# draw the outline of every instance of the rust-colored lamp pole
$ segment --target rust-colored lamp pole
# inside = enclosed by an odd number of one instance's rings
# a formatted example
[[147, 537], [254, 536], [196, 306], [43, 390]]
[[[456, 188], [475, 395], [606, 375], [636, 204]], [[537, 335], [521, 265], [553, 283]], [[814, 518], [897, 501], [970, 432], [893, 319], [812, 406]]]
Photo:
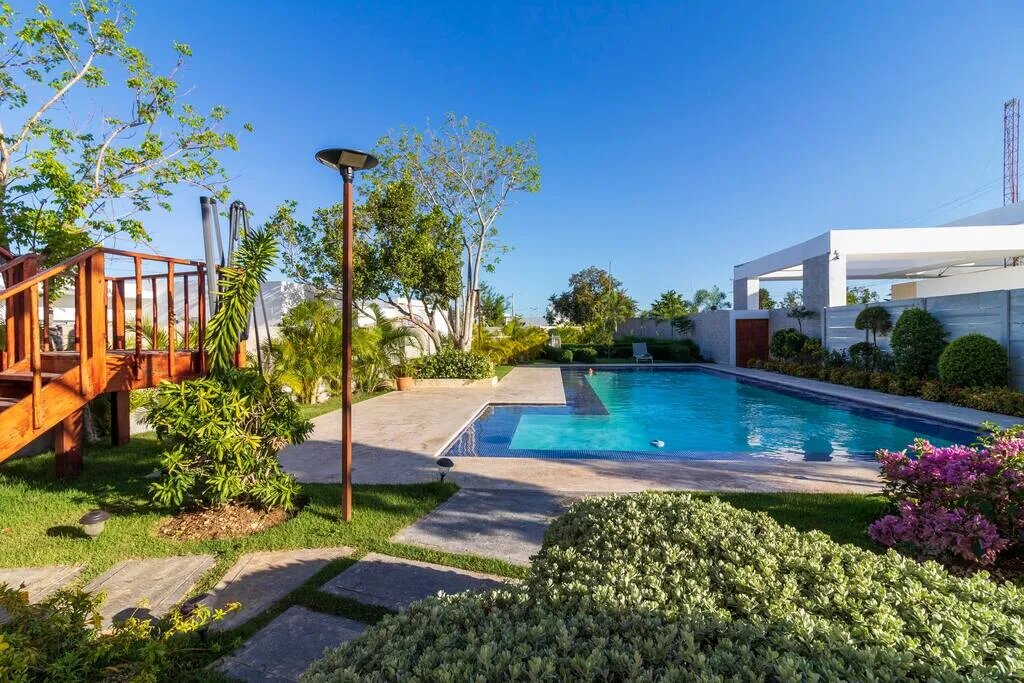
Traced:
[[341, 458], [342, 480], [342, 517], [347, 523], [352, 517], [352, 482], [351, 478], [352, 460], [352, 335], [353, 313], [353, 199], [352, 194], [355, 171], [374, 168], [379, 160], [367, 153], [349, 149], [333, 148], [319, 151], [315, 156], [318, 162], [338, 170], [343, 180], [343, 282], [342, 399], [342, 449]]

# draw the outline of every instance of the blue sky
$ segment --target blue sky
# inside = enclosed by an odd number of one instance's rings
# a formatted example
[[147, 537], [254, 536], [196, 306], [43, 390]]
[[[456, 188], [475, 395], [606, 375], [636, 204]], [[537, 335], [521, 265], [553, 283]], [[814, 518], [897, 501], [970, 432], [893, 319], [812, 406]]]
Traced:
[[[380, 135], [403, 124], [418, 125], [452, 111], [488, 122], [506, 139], [535, 137], [542, 169], [542, 192], [518, 197], [499, 223], [504, 242], [514, 247], [489, 280], [502, 292], [515, 295], [518, 311], [535, 316], [551, 293], [564, 289], [568, 274], [592, 264], [611, 268], [644, 307], [665, 288], [686, 292], [715, 283], [731, 293], [731, 266], [834, 227], [930, 225], [1001, 204], [1002, 102], [1024, 94], [1024, 4], [1007, 2], [603, 3], [287, 2], [190, 2], [136, 3], [140, 15], [131, 39], [155, 57], [168, 55], [172, 39], [191, 44], [196, 56], [184, 78], [198, 102], [227, 104], [237, 119], [255, 124], [240, 153], [226, 157], [235, 192], [263, 220], [283, 199], [297, 199], [303, 214], [338, 198], [337, 178], [313, 162], [314, 151], [325, 146], [370, 147]], [[188, 189], [176, 199], [176, 212], [148, 219], [159, 252], [200, 255], [198, 201]]]

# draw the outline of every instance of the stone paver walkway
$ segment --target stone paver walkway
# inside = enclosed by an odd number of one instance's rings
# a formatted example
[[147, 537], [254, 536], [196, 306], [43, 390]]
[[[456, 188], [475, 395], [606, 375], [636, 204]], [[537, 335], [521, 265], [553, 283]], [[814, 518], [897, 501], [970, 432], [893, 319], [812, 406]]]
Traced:
[[540, 548], [546, 528], [554, 518], [560, 515], [576, 498], [543, 491], [515, 490], [485, 490], [463, 489], [435, 510], [398, 533], [390, 540], [455, 553], [479, 555], [501, 559], [514, 564], [528, 565], [531, 558]]
[[82, 571], [83, 567], [75, 565], [57, 565], [53, 566], [6, 569], [0, 569], [0, 583], [16, 589], [23, 585], [28, 594], [30, 602], [38, 602], [54, 591], [70, 582]]
[[298, 588], [331, 561], [352, 555], [353, 549], [345, 547], [334, 548], [260, 552], [249, 553], [239, 559], [202, 603], [212, 608], [222, 607], [233, 602], [241, 603], [240, 609], [229, 612], [224, 619], [211, 624], [211, 628], [218, 630], [227, 630], [243, 624]]
[[[59, 588], [67, 584], [77, 576], [82, 570], [82, 566], [68, 565], [54, 565], [56, 566], [0, 569], [0, 583], [15, 589], [23, 588], [28, 594], [29, 601], [33, 603], [40, 601]], [[0, 608], [0, 623], [6, 622], [8, 618], [7, 612]]]
[[335, 647], [360, 635], [366, 627], [362, 624], [345, 618], [313, 611], [297, 606], [292, 606], [259, 631], [234, 653], [218, 662], [216, 668], [227, 676], [246, 682], [268, 682], [277, 683], [298, 681], [301, 675], [312, 662], [320, 658], [326, 648]]
[[506, 579], [501, 577], [417, 561], [397, 558], [371, 553], [324, 585], [321, 590], [331, 594], [355, 600], [364, 604], [376, 605], [395, 611], [401, 611], [417, 600], [433, 596], [442, 591], [448, 595], [476, 589], [498, 588]]
[[100, 609], [104, 627], [131, 617], [142, 618], [150, 616], [159, 617], [184, 599], [199, 579], [215, 565], [215, 558], [210, 555], [181, 556], [122, 561], [87, 585], [86, 590], [90, 592], [106, 591], [107, 597]]

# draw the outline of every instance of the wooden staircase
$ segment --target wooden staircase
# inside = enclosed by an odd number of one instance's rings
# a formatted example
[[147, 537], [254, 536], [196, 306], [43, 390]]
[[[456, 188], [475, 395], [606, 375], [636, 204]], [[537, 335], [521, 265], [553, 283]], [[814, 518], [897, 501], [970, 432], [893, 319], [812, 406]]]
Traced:
[[[129, 441], [129, 391], [154, 386], [163, 380], [179, 381], [206, 374], [206, 359], [201, 350], [205, 336], [205, 264], [201, 262], [97, 247], [83, 252], [58, 265], [39, 272], [37, 254], [17, 256], [0, 249], [0, 271], [5, 287], [0, 293], [4, 311], [6, 337], [0, 361], [0, 464], [53, 429], [57, 474], [62, 477], [76, 477], [82, 469], [83, 407], [101, 394], [112, 395], [112, 441], [119, 446]], [[74, 331], [67, 349], [56, 348], [51, 336], [53, 299], [55, 293], [72, 294]], [[149, 285], [151, 329], [143, 330], [143, 302]], [[126, 334], [126, 302], [134, 302], [131, 345]], [[135, 273], [121, 277], [108, 275], [107, 267], [119, 263]], [[164, 344], [151, 344], [163, 331], [167, 335]], [[195, 281], [194, 300], [189, 285]]]

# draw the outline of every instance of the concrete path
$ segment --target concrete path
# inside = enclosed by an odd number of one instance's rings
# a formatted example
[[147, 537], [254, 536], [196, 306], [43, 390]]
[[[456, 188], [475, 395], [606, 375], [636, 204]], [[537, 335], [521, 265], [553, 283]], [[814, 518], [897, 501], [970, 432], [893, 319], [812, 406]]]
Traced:
[[[29, 602], [33, 603], [41, 601], [56, 590], [72, 581], [82, 570], [82, 566], [72, 565], [54, 565], [56, 566], [0, 569], [0, 584], [6, 584], [9, 588], [24, 590], [28, 595]], [[0, 623], [5, 623], [9, 617], [5, 610], [0, 609]]]
[[107, 596], [100, 610], [104, 626], [108, 626], [115, 621], [119, 622], [131, 617], [141, 618], [161, 616], [185, 598], [201, 577], [215, 565], [215, 558], [209, 554], [122, 561], [89, 583], [85, 589], [90, 592], [106, 591]]
[[313, 611], [297, 606], [292, 606], [259, 631], [234, 653], [217, 663], [216, 668], [231, 678], [248, 682], [266, 682], [277, 683], [298, 681], [301, 675], [313, 662], [321, 657], [325, 649], [335, 647], [360, 635], [367, 628], [363, 624], [344, 618]]
[[442, 593], [453, 594], [476, 589], [498, 588], [506, 579], [501, 577], [417, 561], [397, 558], [371, 553], [324, 585], [321, 590], [327, 593], [400, 612], [416, 601]]
[[219, 608], [233, 602], [241, 603], [240, 609], [229, 612], [224, 619], [210, 624], [213, 630], [226, 630], [234, 628], [248, 621], [302, 585], [331, 561], [352, 555], [353, 549], [345, 547], [336, 548], [257, 552], [246, 554], [239, 559], [202, 603], [212, 608]]
[[531, 556], [539, 551], [546, 528], [576, 498], [553, 494], [548, 491], [463, 489], [435, 510], [398, 533], [390, 540], [455, 553], [470, 554], [501, 559], [514, 564], [529, 565]]
[[[625, 493], [652, 489], [671, 490], [744, 491], [877, 492], [880, 487], [874, 462], [847, 462], [809, 463], [774, 460], [631, 461], [571, 459], [458, 457], [450, 478], [462, 488], [535, 490], [574, 495], [593, 493]], [[437, 480], [436, 456], [488, 403], [565, 403], [560, 372], [557, 368], [517, 367], [493, 389], [437, 389], [394, 392], [356, 404], [353, 409], [353, 478], [356, 483], [412, 483]], [[317, 417], [312, 437], [305, 443], [285, 449], [280, 456], [284, 468], [305, 482], [339, 482], [340, 418], [337, 412]]]

